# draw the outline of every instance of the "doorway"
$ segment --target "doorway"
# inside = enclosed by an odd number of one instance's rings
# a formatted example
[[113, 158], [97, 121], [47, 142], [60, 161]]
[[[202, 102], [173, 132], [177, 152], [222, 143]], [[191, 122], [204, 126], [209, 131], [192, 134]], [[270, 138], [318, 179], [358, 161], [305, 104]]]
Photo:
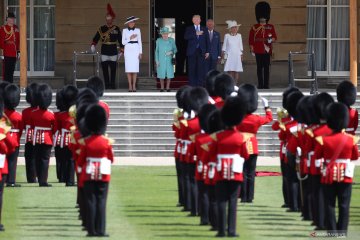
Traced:
[[187, 44], [184, 39], [184, 35], [186, 27], [192, 25], [192, 16], [196, 14], [200, 15], [202, 19], [201, 25], [206, 25], [206, 19], [213, 17], [213, 0], [176, 0], [172, 1], [166, 0], [151, 0], [151, 26], [150, 30], [151, 36], [151, 56], [150, 67], [151, 75], [155, 77], [156, 75], [156, 68], [154, 62], [154, 55], [156, 44], [156, 39], [160, 37], [159, 32], [160, 28], [165, 26], [169, 27], [172, 31], [171, 37], [175, 38], [175, 40], [178, 51], [176, 55], [175, 74], [175, 81], [180, 80], [187, 81], [186, 64], [186, 50]]

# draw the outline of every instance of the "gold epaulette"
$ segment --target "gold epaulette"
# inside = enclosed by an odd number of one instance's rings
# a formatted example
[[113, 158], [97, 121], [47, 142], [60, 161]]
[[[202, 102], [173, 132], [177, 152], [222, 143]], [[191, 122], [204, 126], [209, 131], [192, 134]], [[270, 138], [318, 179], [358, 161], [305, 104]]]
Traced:
[[280, 122], [279, 127], [281, 130], [286, 131], [286, 128], [284, 124]]
[[77, 128], [75, 125], [74, 125], [70, 127], [70, 131], [75, 132]]
[[209, 152], [210, 148], [209, 150], [209, 145], [206, 143], [207, 144], [203, 144], [202, 143], [201, 148], [207, 152]]
[[358, 136], [352, 135], [353, 134], [344, 133], [345, 135], [350, 136], [353, 140], [353, 145], [354, 145], [358, 144], [359, 140], [360, 140]]
[[314, 137], [314, 133], [313, 133], [312, 129], [308, 129], [305, 131], [312, 139]]
[[6, 134], [0, 134], [0, 141], [6, 138]]
[[86, 145], [85, 142], [84, 138], [82, 138], [78, 140], [78, 144], [86, 146], [84, 145]]
[[323, 137], [321, 136], [319, 136], [314, 139], [321, 145], [325, 144], [323, 142]]
[[109, 145], [113, 145], [115, 142], [115, 140], [113, 138], [105, 137], [108, 141]]
[[193, 134], [189, 136], [189, 138], [194, 144], [195, 140], [195, 139], [198, 134]]
[[180, 125], [179, 122], [174, 122], [174, 126], [179, 129], [180, 129]]
[[76, 118], [76, 105], [72, 105], [69, 109], [69, 113], [70, 117], [74, 118], [75, 120]]
[[181, 120], [180, 122], [186, 127], [188, 127], [188, 123], [187, 120]]
[[244, 142], [248, 141], [249, 139], [255, 136], [255, 134], [251, 133], [250, 133], [244, 132], [246, 133], [242, 133], [244, 140]]
[[81, 151], [81, 149], [78, 149], [74, 152], [78, 155], [80, 155]]
[[217, 133], [214, 133], [210, 135], [211, 139], [214, 139], [212, 140], [217, 141]]

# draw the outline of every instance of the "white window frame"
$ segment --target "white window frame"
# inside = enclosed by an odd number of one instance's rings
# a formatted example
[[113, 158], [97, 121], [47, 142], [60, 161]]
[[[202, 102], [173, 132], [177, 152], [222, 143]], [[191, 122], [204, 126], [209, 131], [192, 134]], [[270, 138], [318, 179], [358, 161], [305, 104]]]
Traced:
[[326, 41], [326, 51], [327, 59], [326, 66], [327, 70], [325, 71], [317, 71], [317, 76], [328, 77], [339, 77], [350, 76], [350, 71], [332, 71], [331, 66], [331, 62], [332, 58], [331, 49], [332, 41], [341, 40], [345, 40], [350, 41], [350, 38], [332, 38], [332, 29], [331, 22], [332, 12], [332, 8], [336, 7], [337, 8], [350, 8], [350, 6], [348, 5], [333, 5], [331, 0], [327, 0], [327, 4], [321, 5], [307, 5], [307, 8], [314, 8], [318, 7], [327, 9], [327, 33], [326, 38], [307, 38], [307, 42], [313, 40], [317, 40]]
[[[40, 76], [38, 77], [47, 76], [55, 76], [55, 71], [35, 71], [34, 68], [34, 41], [37, 40], [53, 40], [55, 44], [56, 42], [56, 38], [34, 38], [34, 8], [35, 8], [34, 4], [34, 0], [29, 0], [30, 5], [27, 5], [27, 8], [30, 8], [30, 23], [26, 24], [30, 27], [30, 35], [28, 39], [27, 37], [28, 43], [31, 43], [26, 46], [30, 49], [29, 54], [30, 54], [29, 59], [29, 71], [27, 71], [27, 76]], [[6, 5], [4, 9], [4, 16], [8, 15], [7, 14], [7, 9], [10, 7], [19, 7], [19, 5], [8, 5], [8, 1], [6, 1], [5, 4]], [[55, 5], [36, 5], [36, 8], [41, 7], [51, 7], [55, 8], [57, 6]], [[15, 76], [20, 76], [20, 72], [15, 70], [14, 75]]]

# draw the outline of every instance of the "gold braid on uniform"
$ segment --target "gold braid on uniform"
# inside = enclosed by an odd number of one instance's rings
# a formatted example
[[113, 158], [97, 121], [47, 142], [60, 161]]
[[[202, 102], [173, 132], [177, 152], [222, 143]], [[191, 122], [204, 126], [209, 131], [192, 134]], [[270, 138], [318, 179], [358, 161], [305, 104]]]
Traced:
[[255, 31], [254, 36], [254, 41], [256, 41], [256, 36], [261, 30], [261, 32], [263, 36], [264, 39], [265, 28], [264, 25], [261, 25], [257, 28], [256, 29], [254, 25], [253, 30]]
[[14, 35], [14, 29], [15, 28], [11, 27], [10, 31], [7, 31], [6, 26], [4, 26], [4, 31], [7, 35], [7, 38], [4, 40], [7, 41]]
[[116, 26], [114, 26], [116, 25], [112, 26], [109, 30], [104, 33], [101, 30], [101, 26], [98, 31], [98, 32], [100, 35], [101, 41], [104, 43], [109, 42], [111, 41], [110, 37], [110, 33], [114, 30], [115, 30]]

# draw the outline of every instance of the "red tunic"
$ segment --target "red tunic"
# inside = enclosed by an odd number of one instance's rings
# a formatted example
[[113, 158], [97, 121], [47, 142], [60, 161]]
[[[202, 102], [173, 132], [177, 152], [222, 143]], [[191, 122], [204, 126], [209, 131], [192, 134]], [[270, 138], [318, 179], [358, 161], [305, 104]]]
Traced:
[[351, 162], [358, 159], [359, 155], [357, 144], [358, 142], [358, 138], [348, 134], [344, 133], [337, 133], [330, 135], [316, 138], [318, 144], [316, 145], [314, 154], [316, 159], [324, 159], [324, 165], [322, 171], [322, 177], [321, 182], [325, 184], [332, 184], [333, 182], [352, 183], [355, 165]]
[[103, 107], [106, 113], [107, 119], [109, 119], [110, 115], [110, 109], [107, 103], [103, 101], [100, 100], [98, 103], [101, 107]]
[[48, 110], [40, 109], [36, 109], [32, 114], [31, 121], [31, 125], [34, 130], [33, 139], [33, 144], [40, 144], [53, 145], [53, 136], [55, 133], [55, 120], [54, 113]]
[[209, 102], [207, 103], [212, 104], [214, 104], [215, 105], [219, 103], [219, 102], [223, 102], [222, 98], [218, 96], [209, 96]]
[[6, 131], [8, 131], [4, 129], [3, 126], [0, 126], [0, 181], [2, 178], [2, 174], [7, 174], [8, 172], [7, 165], [7, 161], [6, 156], [8, 153], [8, 149], [6, 139]]
[[[213, 138], [211, 138], [211, 141], [206, 144], [203, 144], [202, 147], [204, 150], [204, 152], [202, 156], [202, 159], [204, 163], [205, 169], [204, 167], [205, 183], [207, 185], [215, 186], [217, 178], [216, 164], [217, 166], [216, 158], [212, 157], [216, 155], [216, 151], [215, 142]], [[215, 161], [212, 160], [214, 159]]]
[[73, 117], [71, 116], [70, 115], [68, 111], [64, 111], [66, 112], [62, 112], [58, 113], [57, 118], [57, 124], [58, 138], [58, 144], [61, 148], [66, 147], [68, 147], [70, 143], [70, 128], [75, 125], [75, 121]]
[[207, 167], [208, 167], [207, 163], [204, 162], [207, 161], [207, 156], [205, 156], [209, 153], [204, 149], [204, 145], [205, 145], [209, 144], [212, 140], [211, 136], [208, 134], [204, 133], [200, 133], [195, 137], [195, 141], [194, 146], [195, 144], [195, 149], [194, 153], [197, 157], [196, 166], [196, 170], [195, 177], [197, 181], [203, 181], [206, 179]]
[[266, 116], [262, 116], [254, 114], [250, 114], [246, 115], [242, 122], [237, 127], [237, 129], [241, 132], [254, 134], [254, 136], [250, 138], [248, 143], [247, 145], [248, 149], [248, 153], [249, 155], [254, 154], [258, 154], [258, 142], [256, 136], [258, 130], [261, 126], [270, 122], [273, 120], [271, 109], [267, 109], [266, 112]]
[[353, 108], [349, 108], [349, 121], [347, 129], [346, 127], [346, 132], [350, 134], [355, 135], [355, 133], [358, 127], [358, 112], [357, 110]]
[[17, 52], [20, 51], [19, 44], [20, 43], [19, 30], [17, 26], [15, 25], [12, 27], [8, 25], [2, 25], [0, 29], [0, 48], [4, 50], [3, 51], [4, 56], [9, 57], [17, 57]]
[[33, 140], [33, 129], [31, 126], [31, 124], [32, 112], [36, 110], [38, 108], [31, 107], [27, 107], [29, 108], [25, 108], [22, 112], [22, 117], [23, 125], [22, 123], [24, 130], [25, 128], [25, 142], [32, 142]]
[[82, 144], [80, 154], [78, 159], [78, 163], [81, 167], [84, 175], [84, 181], [96, 181], [109, 182], [111, 173], [110, 166], [114, 159], [113, 156], [113, 152], [110, 140], [106, 137], [101, 135], [93, 135], [84, 139], [84, 143]]
[[278, 137], [280, 141], [280, 149], [279, 156], [281, 161], [286, 161], [286, 131], [285, 126], [289, 121], [290, 123], [291, 119], [290, 117], [285, 117], [287, 118], [281, 118], [280, 121], [277, 121], [273, 123], [272, 128], [275, 132], [276, 131], [280, 130], [278, 136]]
[[195, 163], [196, 159], [195, 148], [195, 139], [198, 134], [200, 134], [201, 130], [198, 117], [197, 117], [187, 120], [187, 128], [185, 132], [187, 135], [190, 141], [190, 143], [188, 147], [186, 152], [185, 161], [188, 163]]
[[174, 115], [174, 121], [172, 127], [173, 133], [174, 131], [174, 136], [176, 140], [174, 152], [174, 155], [175, 159], [179, 159], [181, 152], [181, 148], [180, 129], [180, 121], [184, 119], [183, 114], [181, 109], [175, 109], [174, 112], [173, 117]]
[[4, 113], [7, 119], [10, 121], [11, 125], [11, 129], [8, 134], [8, 137], [12, 138], [15, 143], [15, 147], [19, 147], [20, 145], [20, 140], [22, 133], [23, 129], [22, 114], [14, 110], [10, 110], [5, 108]]
[[225, 102], [221, 97], [219, 100], [218, 98], [218, 100], [215, 104], [215, 106], [219, 109], [220, 109], [224, 106]]
[[266, 25], [259, 24], [255, 24], [251, 29], [249, 35], [249, 45], [253, 47], [253, 50], [255, 54], [263, 54], [267, 53], [265, 49], [265, 46], [269, 47], [269, 54], [272, 54], [272, 45], [267, 42], [268, 41], [268, 37], [270, 37], [276, 40], [277, 39], [277, 35], [274, 26], [271, 24], [264, 24]]
[[231, 129], [225, 130], [213, 135], [212, 136], [215, 142], [212, 151], [216, 154], [212, 154], [212, 158], [211, 162], [216, 162], [217, 176], [216, 181], [243, 181], [243, 167], [244, 159], [247, 159], [249, 157], [246, 149], [246, 139], [243, 134], [237, 131], [235, 127]]

